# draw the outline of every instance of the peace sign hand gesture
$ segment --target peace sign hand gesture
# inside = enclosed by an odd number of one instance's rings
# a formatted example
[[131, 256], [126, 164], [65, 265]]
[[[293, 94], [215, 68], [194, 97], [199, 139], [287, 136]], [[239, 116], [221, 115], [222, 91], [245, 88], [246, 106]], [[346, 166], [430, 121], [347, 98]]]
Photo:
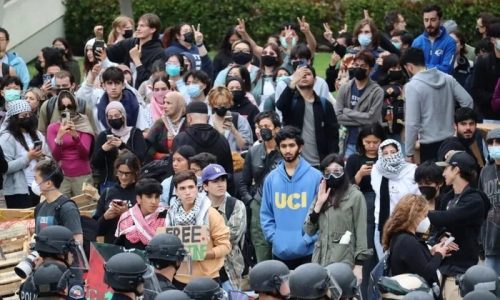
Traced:
[[310, 31], [310, 27], [309, 23], [306, 22], [305, 17], [306, 16], [302, 16], [302, 18], [297, 17], [297, 20], [299, 24], [300, 28], [300, 30], [304, 33], [308, 32]]
[[326, 40], [332, 44], [334, 44], [335, 40], [333, 37], [333, 33], [328, 23], [323, 23], [324, 31], [323, 35]]
[[203, 44], [204, 37], [200, 30], [200, 24], [198, 24], [196, 29], [194, 25], [191, 26], [191, 27], [194, 34], [194, 37], [196, 45], [198, 45], [198, 46]]
[[238, 24], [235, 29], [237, 30], [235, 31], [241, 35], [244, 35], [246, 32], [246, 27], [244, 19], [237, 18]]

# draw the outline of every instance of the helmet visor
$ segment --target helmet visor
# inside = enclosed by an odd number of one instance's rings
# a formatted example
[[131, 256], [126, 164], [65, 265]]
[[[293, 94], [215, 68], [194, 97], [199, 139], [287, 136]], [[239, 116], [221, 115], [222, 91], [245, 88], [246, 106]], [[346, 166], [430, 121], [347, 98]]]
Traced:
[[72, 241], [72, 247], [70, 247], [70, 250], [68, 254], [69, 256], [68, 258], [72, 269], [81, 270], [85, 272], [89, 270], [89, 266], [88, 261], [83, 248], [81, 244], [77, 241]]

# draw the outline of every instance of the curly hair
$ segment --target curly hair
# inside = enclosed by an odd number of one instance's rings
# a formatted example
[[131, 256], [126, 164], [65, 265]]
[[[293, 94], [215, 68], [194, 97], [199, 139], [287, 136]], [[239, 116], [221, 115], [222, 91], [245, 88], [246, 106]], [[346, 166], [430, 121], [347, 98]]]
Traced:
[[415, 228], [417, 219], [428, 212], [427, 200], [423, 196], [414, 194], [408, 194], [403, 196], [394, 209], [390, 217], [385, 224], [383, 230], [382, 244], [384, 251], [389, 249], [391, 240], [394, 235], [403, 232], [408, 232]]

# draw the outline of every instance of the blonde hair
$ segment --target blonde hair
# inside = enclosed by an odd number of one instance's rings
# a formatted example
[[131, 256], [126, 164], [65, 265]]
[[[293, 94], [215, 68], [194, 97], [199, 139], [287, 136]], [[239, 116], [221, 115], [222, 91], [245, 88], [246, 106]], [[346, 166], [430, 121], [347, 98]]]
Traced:
[[401, 232], [407, 232], [415, 229], [416, 221], [428, 212], [428, 202], [423, 196], [414, 194], [408, 194], [403, 196], [394, 209], [390, 217], [386, 222], [383, 229], [382, 245], [385, 251], [389, 249], [392, 236]]
[[[215, 107], [215, 105], [221, 102], [228, 102], [229, 106], [232, 107], [234, 103], [233, 102], [233, 98], [232, 94], [226, 87], [222, 86], [217, 86], [219, 87], [215, 87], [211, 90], [210, 91], [208, 95], [208, 103], [211, 107]], [[220, 101], [221, 98], [224, 101]]]
[[114, 19], [112, 23], [112, 28], [108, 36], [108, 39], [107, 44], [111, 45], [115, 43], [118, 38], [119, 35], [116, 29], [124, 26], [128, 23], [132, 24], [132, 27], [134, 27], [134, 21], [131, 17], [121, 15]]

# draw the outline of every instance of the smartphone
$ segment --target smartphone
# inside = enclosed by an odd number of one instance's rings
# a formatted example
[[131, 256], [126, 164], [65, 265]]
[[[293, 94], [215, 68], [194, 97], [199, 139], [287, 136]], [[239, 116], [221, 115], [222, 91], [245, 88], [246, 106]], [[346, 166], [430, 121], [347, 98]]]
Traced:
[[308, 65], [308, 63], [306, 59], [300, 59], [299, 62], [298, 67], [307, 67]]
[[126, 200], [122, 200], [116, 199], [112, 201], [113, 203], [120, 206], [125, 205], [127, 201]]
[[367, 161], [365, 164], [369, 166], [373, 166], [374, 165], [374, 161]]
[[35, 141], [33, 144], [33, 149], [41, 149], [42, 147], [43, 142], [38, 140], [39, 141]]
[[455, 240], [456, 239], [452, 236], [451, 236], [444, 242], [444, 246], [447, 246]]
[[105, 137], [107, 137], [107, 141], [108, 140], [114, 139], [115, 136], [112, 134], [110, 134]]
[[105, 42], [102, 40], [95, 40], [93, 47], [93, 54], [95, 59], [98, 60], [98, 56], [105, 46]]
[[52, 79], [52, 78], [51, 74], [43, 74], [42, 77], [42, 79], [44, 83], [48, 81], [51, 81]]
[[231, 113], [229, 110], [226, 115], [224, 117], [224, 122], [232, 122], [233, 118]]

